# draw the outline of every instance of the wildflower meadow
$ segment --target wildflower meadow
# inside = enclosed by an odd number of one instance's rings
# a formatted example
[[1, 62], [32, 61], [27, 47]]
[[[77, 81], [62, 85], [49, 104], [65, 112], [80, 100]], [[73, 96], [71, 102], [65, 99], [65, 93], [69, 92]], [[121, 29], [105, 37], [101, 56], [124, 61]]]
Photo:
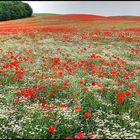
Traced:
[[9, 138], [39, 139], [140, 139], [140, 17], [123, 17], [115, 16], [109, 17], [93, 15], [76, 14], [62, 15], [43, 15], [39, 14], [29, 18], [14, 20], [0, 22], [0, 138], [3, 139]]

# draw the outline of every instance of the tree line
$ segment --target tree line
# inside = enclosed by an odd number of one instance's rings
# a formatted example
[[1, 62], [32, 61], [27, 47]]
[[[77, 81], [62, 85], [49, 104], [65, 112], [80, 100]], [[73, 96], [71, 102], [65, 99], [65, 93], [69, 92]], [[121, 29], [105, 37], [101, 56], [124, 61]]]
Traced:
[[29, 4], [19, 1], [0, 1], [0, 19], [1, 21], [10, 20], [16, 19], [29, 17], [32, 16], [33, 11]]

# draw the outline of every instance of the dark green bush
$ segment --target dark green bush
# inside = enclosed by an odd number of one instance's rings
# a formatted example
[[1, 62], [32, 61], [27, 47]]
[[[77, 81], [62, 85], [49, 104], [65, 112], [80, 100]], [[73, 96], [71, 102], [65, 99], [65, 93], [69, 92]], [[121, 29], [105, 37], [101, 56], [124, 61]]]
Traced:
[[0, 1], [0, 19], [1, 21], [5, 20], [9, 20], [23, 18], [32, 16], [33, 11], [29, 4], [21, 2], [22, 1]]

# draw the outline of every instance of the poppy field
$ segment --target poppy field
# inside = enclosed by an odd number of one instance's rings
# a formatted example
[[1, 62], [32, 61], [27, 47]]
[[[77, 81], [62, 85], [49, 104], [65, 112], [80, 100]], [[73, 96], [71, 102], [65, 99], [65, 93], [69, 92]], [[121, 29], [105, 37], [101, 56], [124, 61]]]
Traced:
[[140, 139], [140, 17], [108, 17], [92, 15], [44, 15], [46, 14], [24, 19], [15, 20], [0, 22], [0, 139], [10, 138], [39, 139]]

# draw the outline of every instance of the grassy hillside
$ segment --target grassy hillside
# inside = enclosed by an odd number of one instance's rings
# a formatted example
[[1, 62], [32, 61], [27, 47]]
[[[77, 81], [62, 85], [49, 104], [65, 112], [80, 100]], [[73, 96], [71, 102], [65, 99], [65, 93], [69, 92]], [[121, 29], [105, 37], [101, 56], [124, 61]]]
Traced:
[[34, 13], [33, 16], [51, 16], [55, 15], [59, 15], [61, 14], [49, 13]]

